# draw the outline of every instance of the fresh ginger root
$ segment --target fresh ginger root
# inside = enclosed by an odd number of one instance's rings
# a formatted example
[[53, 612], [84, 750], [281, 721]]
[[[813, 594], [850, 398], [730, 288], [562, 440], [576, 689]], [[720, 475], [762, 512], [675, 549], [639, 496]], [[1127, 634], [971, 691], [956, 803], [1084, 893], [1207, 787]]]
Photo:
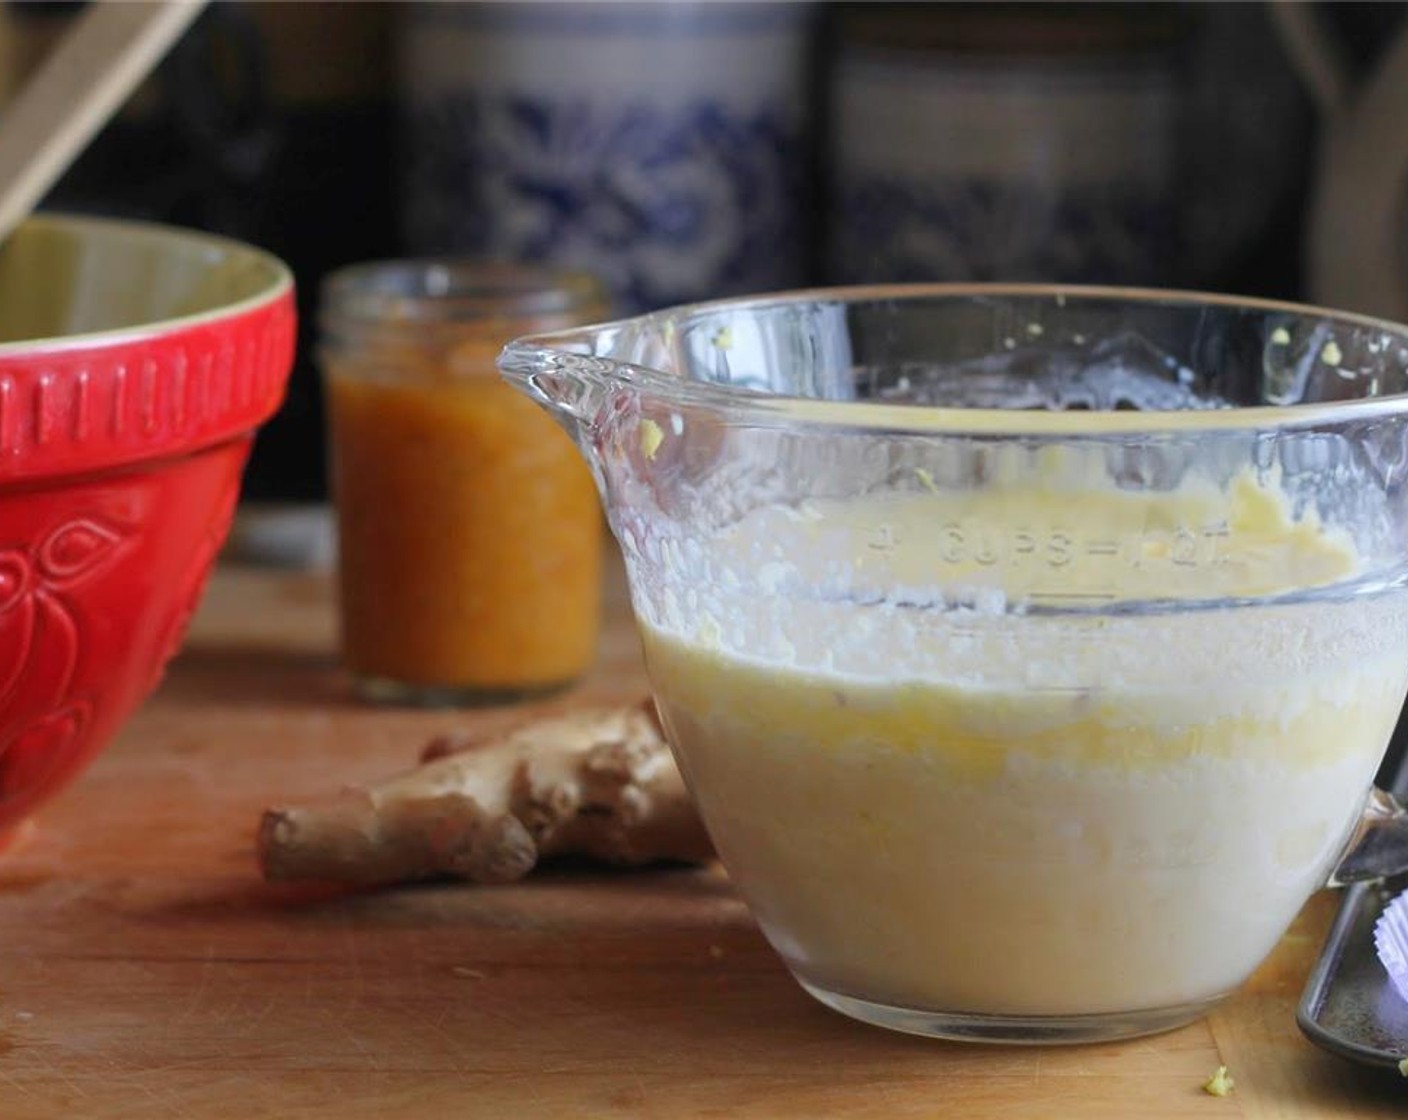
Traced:
[[314, 880], [371, 887], [450, 874], [478, 883], [504, 883], [523, 877], [544, 857], [578, 854], [622, 866], [662, 861], [705, 862], [713, 857], [712, 847], [665, 741], [650, 701], [627, 708], [581, 711], [532, 723], [502, 735], [478, 740], [434, 740], [426, 749], [420, 766], [372, 787], [350, 789], [328, 800], [265, 811], [258, 834], [258, 853], [264, 877], [270, 881]]

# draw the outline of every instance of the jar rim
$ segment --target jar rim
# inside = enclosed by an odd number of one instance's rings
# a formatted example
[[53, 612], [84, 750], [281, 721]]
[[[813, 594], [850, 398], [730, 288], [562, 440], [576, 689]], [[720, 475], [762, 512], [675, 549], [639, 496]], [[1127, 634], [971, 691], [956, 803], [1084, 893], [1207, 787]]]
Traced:
[[493, 259], [461, 257], [425, 257], [368, 261], [346, 266], [330, 274], [321, 285], [321, 315], [324, 320], [359, 325], [455, 325], [493, 318], [550, 316], [572, 313], [587, 308], [606, 308], [610, 295], [599, 277], [582, 270]]

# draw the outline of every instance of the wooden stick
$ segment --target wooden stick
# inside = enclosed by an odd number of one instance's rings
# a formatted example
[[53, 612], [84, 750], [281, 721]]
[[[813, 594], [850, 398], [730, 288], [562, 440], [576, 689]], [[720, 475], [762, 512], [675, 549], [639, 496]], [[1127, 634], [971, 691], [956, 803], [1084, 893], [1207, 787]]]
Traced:
[[90, 5], [0, 117], [0, 242], [22, 221], [186, 29], [204, 5], [205, 0], [147, 0], [138, 3], [101, 0]]

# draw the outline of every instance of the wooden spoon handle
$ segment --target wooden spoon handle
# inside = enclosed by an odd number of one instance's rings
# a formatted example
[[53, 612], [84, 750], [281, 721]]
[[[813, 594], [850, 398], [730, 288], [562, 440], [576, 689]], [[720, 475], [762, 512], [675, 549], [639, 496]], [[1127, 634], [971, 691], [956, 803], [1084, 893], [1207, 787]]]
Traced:
[[146, 0], [142, 2], [101, 1], [92, 3], [0, 116], [0, 242], [24, 218], [152, 69], [204, 6], [205, 0]]

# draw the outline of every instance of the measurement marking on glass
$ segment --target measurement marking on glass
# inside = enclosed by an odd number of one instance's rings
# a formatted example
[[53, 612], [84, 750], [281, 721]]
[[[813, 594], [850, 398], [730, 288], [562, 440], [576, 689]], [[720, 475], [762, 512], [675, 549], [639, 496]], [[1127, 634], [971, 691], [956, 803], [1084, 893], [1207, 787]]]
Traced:
[[1097, 541], [1087, 544], [1084, 551], [1089, 556], [1114, 556], [1119, 554], [1120, 548], [1119, 543], [1115, 541]]

